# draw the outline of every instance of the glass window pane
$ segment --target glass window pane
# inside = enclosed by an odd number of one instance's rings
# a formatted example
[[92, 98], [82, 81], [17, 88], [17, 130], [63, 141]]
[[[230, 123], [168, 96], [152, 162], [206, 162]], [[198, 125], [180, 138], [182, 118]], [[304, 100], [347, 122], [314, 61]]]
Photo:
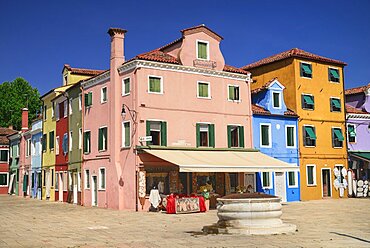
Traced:
[[267, 125], [261, 125], [261, 129], [262, 145], [264, 146], [268, 146], [270, 145], [269, 141], [270, 143], [269, 136], [269, 126]]
[[275, 108], [279, 108], [280, 106], [280, 94], [275, 92], [273, 94], [273, 105]]

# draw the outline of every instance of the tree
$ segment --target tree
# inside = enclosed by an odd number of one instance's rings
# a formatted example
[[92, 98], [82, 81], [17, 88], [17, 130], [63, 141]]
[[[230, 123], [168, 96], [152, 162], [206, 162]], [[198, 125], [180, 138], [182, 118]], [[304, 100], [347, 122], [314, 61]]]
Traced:
[[33, 88], [25, 79], [21, 78], [17, 78], [11, 82], [5, 82], [0, 85], [0, 127], [7, 127], [11, 125], [17, 130], [21, 130], [21, 108], [27, 107], [29, 111], [29, 123], [36, 118], [36, 112], [40, 113], [42, 104], [39, 92], [37, 88]]

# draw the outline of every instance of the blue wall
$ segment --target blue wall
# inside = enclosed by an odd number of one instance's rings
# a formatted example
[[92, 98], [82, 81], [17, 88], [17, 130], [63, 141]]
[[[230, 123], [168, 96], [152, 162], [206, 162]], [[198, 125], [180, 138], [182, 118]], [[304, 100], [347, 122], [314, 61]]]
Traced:
[[33, 173], [34, 181], [32, 192], [32, 196], [34, 197], [41, 198], [41, 190], [39, 190], [39, 186], [42, 184], [38, 180], [38, 173], [41, 173], [41, 163], [42, 145], [41, 141], [42, 135], [42, 120], [39, 120], [32, 123], [31, 140], [31, 145], [33, 150], [31, 152], [31, 168]]

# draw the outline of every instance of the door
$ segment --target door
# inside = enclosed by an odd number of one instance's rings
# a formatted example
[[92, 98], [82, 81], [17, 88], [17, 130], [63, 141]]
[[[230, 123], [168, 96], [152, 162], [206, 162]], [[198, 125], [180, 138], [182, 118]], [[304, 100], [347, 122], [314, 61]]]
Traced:
[[97, 206], [97, 176], [92, 176], [92, 206]]
[[331, 197], [331, 184], [330, 173], [330, 169], [322, 169], [322, 193], [323, 197]]
[[253, 193], [257, 190], [254, 189], [256, 189], [255, 184], [255, 173], [245, 173], [244, 178], [244, 183], [246, 190], [247, 193]]
[[282, 202], [286, 202], [286, 188], [285, 177], [285, 173], [283, 172], [275, 172], [275, 195], [281, 197], [282, 201]]
[[77, 204], [77, 181], [78, 181], [77, 177], [77, 173], [73, 173], [73, 203], [76, 204]]
[[63, 174], [65, 173], [57, 173], [59, 174], [55, 174], [59, 176], [55, 179], [58, 180], [59, 180], [59, 189], [58, 187], [59, 193], [59, 201], [62, 202], [63, 202], [63, 196], [64, 184], [65, 182], [63, 180]]

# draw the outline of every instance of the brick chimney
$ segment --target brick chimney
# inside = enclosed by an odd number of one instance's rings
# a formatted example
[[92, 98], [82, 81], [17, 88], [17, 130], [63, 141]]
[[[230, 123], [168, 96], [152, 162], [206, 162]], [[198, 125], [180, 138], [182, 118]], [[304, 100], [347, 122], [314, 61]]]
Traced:
[[22, 111], [22, 132], [28, 131], [28, 108], [23, 108]]
[[118, 66], [125, 62], [124, 51], [124, 41], [126, 30], [118, 28], [110, 28], [108, 31], [109, 36], [110, 34], [111, 40], [111, 54], [110, 58], [111, 62], [111, 68], [112, 66], [112, 62], [115, 62], [116, 66]]

